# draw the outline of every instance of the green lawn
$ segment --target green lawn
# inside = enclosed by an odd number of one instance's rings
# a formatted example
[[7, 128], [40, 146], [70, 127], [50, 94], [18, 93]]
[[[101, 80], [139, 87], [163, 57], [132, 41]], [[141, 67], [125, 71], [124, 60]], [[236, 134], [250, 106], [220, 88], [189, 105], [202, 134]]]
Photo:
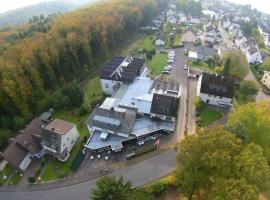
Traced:
[[147, 61], [147, 65], [150, 70], [151, 70], [151, 74], [155, 76], [160, 75], [163, 69], [167, 64], [168, 55], [167, 54], [163, 54], [159, 53], [155, 55], [154, 55], [152, 59]]
[[56, 111], [54, 115], [54, 118], [56, 118], [68, 121], [77, 124], [78, 131], [80, 132], [80, 136], [81, 136], [70, 153], [70, 156], [67, 162], [61, 162], [55, 159], [50, 160], [48, 165], [45, 170], [43, 175], [42, 178], [43, 181], [49, 181], [58, 179], [66, 177], [69, 174], [70, 170], [70, 166], [72, 161], [80, 149], [82, 141], [85, 136], [89, 137], [89, 133], [85, 123], [89, 115], [92, 110], [90, 107], [91, 103], [95, 103], [97, 100], [101, 100], [105, 97], [104, 96], [101, 89], [100, 81], [98, 77], [95, 77], [87, 82], [85, 86], [85, 98], [83, 104], [84, 106], [88, 106], [89, 108], [89, 112], [82, 116], [79, 116], [78, 113], [79, 108], [75, 108], [70, 110], [64, 110]]
[[4, 176], [8, 176], [7, 177], [12, 173], [14, 169], [9, 165], [8, 165], [4, 168], [3, 172], [0, 172], [0, 186], [4, 184], [6, 180], [3, 179]]
[[20, 173], [18, 172], [16, 172], [13, 176], [9, 183], [9, 185], [18, 185], [21, 179]]
[[145, 38], [142, 45], [142, 48], [147, 51], [153, 51], [151, 50], [155, 49], [155, 45], [154, 47], [155, 41], [155, 37], [153, 36], [149, 36]]
[[181, 42], [181, 35], [180, 34], [176, 34], [174, 40], [174, 42], [173, 46], [178, 46]]
[[219, 73], [222, 69], [223, 68], [218, 66], [216, 67], [209, 66], [206, 62], [202, 62], [198, 61], [200, 62], [192, 62], [192, 65], [190, 65], [194, 68], [197, 68], [205, 71], [211, 73]]
[[166, 34], [165, 48], [166, 49], [172, 48], [171, 47], [170, 35], [168, 34]]
[[222, 118], [222, 114], [219, 112], [212, 110], [210, 110], [206, 108], [205, 108], [201, 111], [200, 115], [202, 126], [207, 126], [218, 120]]

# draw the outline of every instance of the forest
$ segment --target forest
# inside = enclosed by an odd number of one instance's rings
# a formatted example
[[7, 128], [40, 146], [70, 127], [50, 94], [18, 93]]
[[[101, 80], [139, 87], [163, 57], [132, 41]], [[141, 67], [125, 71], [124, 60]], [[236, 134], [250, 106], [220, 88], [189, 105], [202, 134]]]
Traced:
[[80, 80], [82, 79], [97, 69], [98, 64], [103, 62], [111, 56], [119, 44], [126, 40], [139, 29], [140, 26], [147, 23], [163, 9], [167, 3], [166, 0], [112, 0], [96, 3], [88, 7], [84, 7], [72, 12], [47, 18], [41, 17], [31, 19], [28, 24], [18, 28], [10, 27], [0, 29], [0, 129], [18, 130], [33, 117], [52, 105], [50, 105], [52, 93], [60, 88], [62, 88], [74, 80]]

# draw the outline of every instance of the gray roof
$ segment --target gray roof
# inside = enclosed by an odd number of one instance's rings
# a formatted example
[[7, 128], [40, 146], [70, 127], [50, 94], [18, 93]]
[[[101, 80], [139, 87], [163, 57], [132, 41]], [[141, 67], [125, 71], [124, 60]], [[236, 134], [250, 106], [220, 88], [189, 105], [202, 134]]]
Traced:
[[88, 125], [93, 127], [97, 127], [105, 130], [122, 133], [123, 134], [130, 134], [132, 128], [136, 118], [136, 111], [132, 110], [126, 109], [126, 112], [122, 112], [116, 111], [113, 109], [110, 110], [101, 108], [96, 108], [90, 116], [88, 121]]
[[215, 55], [216, 54], [216, 50], [214, 48], [206, 47], [202, 47], [198, 46], [196, 49], [197, 53], [201, 56], [206, 57], [211, 57]]
[[167, 90], [172, 91], [178, 91], [179, 93], [180, 85], [177, 81], [168, 80], [170, 81], [167, 80], [155, 79], [152, 85], [151, 90], [155, 89], [156, 90], [162, 90], [164, 92], [169, 91]]

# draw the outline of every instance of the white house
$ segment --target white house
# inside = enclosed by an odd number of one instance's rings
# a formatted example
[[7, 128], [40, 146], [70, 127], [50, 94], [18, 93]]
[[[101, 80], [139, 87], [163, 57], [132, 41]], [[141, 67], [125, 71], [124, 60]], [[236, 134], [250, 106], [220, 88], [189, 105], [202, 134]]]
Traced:
[[195, 62], [199, 60], [199, 59], [198, 55], [196, 51], [189, 51], [188, 55], [188, 59]]
[[235, 40], [235, 45], [237, 48], [241, 48], [242, 44], [247, 41], [247, 38], [244, 36], [240, 37], [237, 37]]
[[186, 15], [181, 13], [178, 15], [179, 19], [179, 24], [186, 24], [188, 21], [188, 19]]
[[201, 100], [207, 104], [224, 107], [225, 106], [231, 106], [234, 92], [234, 81], [228, 78], [223, 77], [215, 74], [203, 73], [199, 78], [197, 88], [197, 95]]
[[246, 53], [246, 58], [247, 56], [248, 63], [254, 64], [255, 63], [262, 63], [263, 61], [262, 56], [258, 48], [256, 47], [251, 47]]
[[262, 26], [258, 26], [258, 29], [262, 37], [263, 37], [264, 43], [266, 46], [270, 46], [269, 40], [270, 38], [268, 37], [270, 37], [268, 32], [267, 34], [267, 32]]
[[230, 20], [225, 20], [227, 21], [223, 22], [223, 28], [227, 30], [228, 30], [228, 29], [231, 25], [231, 24]]
[[67, 160], [69, 158], [69, 154], [71, 150], [77, 141], [80, 136], [75, 124], [64, 121], [62, 120], [56, 119], [52, 121], [47, 125], [43, 127], [43, 132], [41, 145], [46, 151], [50, 153], [54, 156], [59, 160], [63, 162]]
[[262, 84], [266, 86], [266, 87], [270, 89], [270, 72], [268, 71], [264, 71], [264, 74], [261, 80]]
[[141, 76], [146, 76], [148, 72], [145, 60], [140, 58], [126, 57], [122, 57], [118, 56], [113, 58], [107, 63], [105, 65], [101, 71], [100, 74], [101, 84], [103, 92], [108, 95], [113, 95], [119, 88], [123, 83], [132, 83], [135, 78]]
[[263, 62], [261, 54], [258, 46], [254, 38], [250, 38], [243, 42], [240, 48], [246, 56], [248, 63], [261, 63]]
[[164, 46], [165, 45], [165, 41], [161, 39], [157, 39], [155, 42], [155, 45], [158, 46]]
[[200, 24], [201, 22], [200, 17], [195, 16], [191, 16], [190, 19], [190, 23], [196, 24]]

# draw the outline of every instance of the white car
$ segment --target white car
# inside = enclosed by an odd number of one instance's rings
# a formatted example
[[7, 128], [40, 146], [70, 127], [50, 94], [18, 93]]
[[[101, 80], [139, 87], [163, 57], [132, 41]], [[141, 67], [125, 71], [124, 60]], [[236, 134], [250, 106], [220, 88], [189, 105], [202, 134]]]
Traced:
[[188, 69], [188, 65], [184, 65], [184, 69], [187, 70]]
[[163, 74], [165, 74], [169, 75], [170, 73], [170, 71], [163, 70], [162, 73]]
[[169, 68], [166, 68], [166, 67], [162, 70], [165, 71], [171, 71], [173, 69]]
[[168, 58], [167, 63], [174, 63], [174, 60], [170, 59], [169, 60]]

